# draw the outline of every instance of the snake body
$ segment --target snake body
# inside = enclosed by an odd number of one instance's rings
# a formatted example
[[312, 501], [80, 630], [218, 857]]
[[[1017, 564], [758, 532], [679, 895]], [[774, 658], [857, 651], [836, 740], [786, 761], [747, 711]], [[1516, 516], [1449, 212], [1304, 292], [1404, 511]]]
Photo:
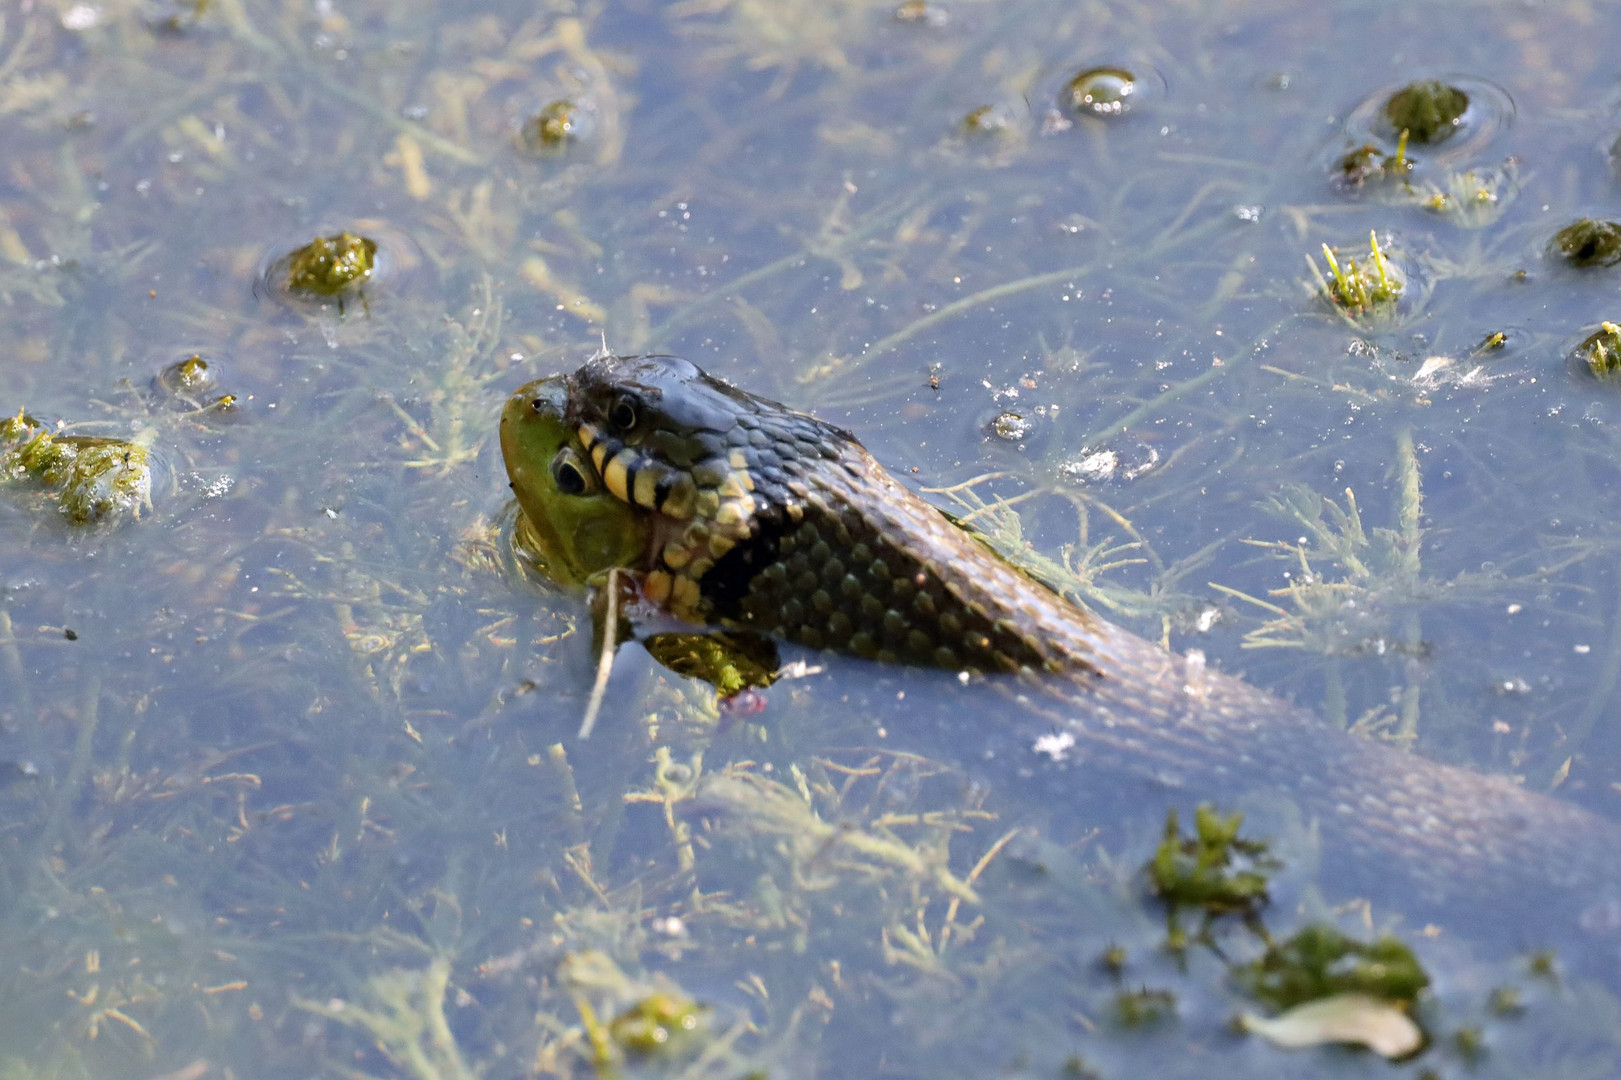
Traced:
[[[655, 522], [642, 571], [645, 595], [690, 622], [761, 632], [805, 645], [881, 660], [979, 673], [1002, 688], [1003, 708], [977, 718], [987, 739], [1013, 729], [1024, 741], [1016, 775], [1090, 788], [1133, 777], [1167, 801], [1268, 788], [1288, 792], [1321, 835], [1329, 871], [1356, 887], [1378, 887], [1397, 865], [1431, 908], [1519, 926], [1526, 944], [1591, 931], [1614, 932], [1621, 910], [1621, 829], [1606, 819], [1500, 778], [1451, 767], [1335, 730], [1298, 707], [1099, 619], [1026, 576], [890, 475], [850, 433], [770, 400], [746, 393], [676, 358], [602, 356], [565, 377], [564, 422], [576, 433], [607, 490]], [[1057, 737], [1045, 755], [1034, 752], [1038, 732]]]

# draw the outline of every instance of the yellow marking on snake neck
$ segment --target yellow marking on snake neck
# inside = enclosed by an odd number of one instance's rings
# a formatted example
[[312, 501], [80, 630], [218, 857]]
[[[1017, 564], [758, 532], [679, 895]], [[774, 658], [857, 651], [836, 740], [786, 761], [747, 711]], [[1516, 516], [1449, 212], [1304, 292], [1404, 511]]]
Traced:
[[591, 456], [599, 476], [602, 474], [606, 458], [607, 450], [607, 446], [603, 443], [599, 442], [591, 447]]
[[628, 479], [628, 471], [630, 466], [635, 464], [636, 458], [634, 451], [624, 448], [603, 466], [599, 466], [604, 483], [613, 495], [623, 501], [630, 502]]
[[634, 503], [648, 509], [658, 510], [657, 499], [658, 469], [650, 463], [645, 465], [636, 475], [633, 487]]

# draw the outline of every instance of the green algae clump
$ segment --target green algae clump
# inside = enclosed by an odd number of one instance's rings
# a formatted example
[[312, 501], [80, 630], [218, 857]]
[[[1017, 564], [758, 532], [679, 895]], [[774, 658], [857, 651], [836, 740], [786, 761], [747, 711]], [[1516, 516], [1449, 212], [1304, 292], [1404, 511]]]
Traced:
[[1550, 241], [1549, 253], [1575, 268], [1606, 267], [1621, 263], [1621, 224], [1611, 221], [1583, 218], [1559, 230]]
[[310, 244], [291, 253], [286, 262], [285, 288], [291, 293], [330, 297], [338, 296], [355, 290], [369, 279], [375, 268], [377, 243], [369, 238], [344, 231], [335, 235], [315, 238]]
[[1111, 67], [1097, 67], [1080, 72], [1067, 83], [1060, 95], [1061, 103], [1073, 113], [1107, 119], [1124, 115], [1129, 109], [1137, 89], [1137, 77], [1127, 69]]
[[549, 103], [523, 125], [520, 135], [523, 146], [532, 151], [558, 151], [580, 134], [580, 123], [578, 106], [570, 100], [562, 99]]
[[1194, 836], [1183, 836], [1175, 809], [1168, 812], [1163, 839], [1147, 868], [1150, 889], [1169, 909], [1170, 945], [1178, 949], [1187, 943], [1177, 921], [1181, 909], [1202, 910], [1207, 921], [1223, 914], [1236, 914], [1248, 919], [1255, 918], [1269, 899], [1267, 889], [1269, 875], [1280, 863], [1268, 855], [1267, 843], [1238, 837], [1243, 818], [1242, 812], [1224, 815], [1206, 803], [1196, 807]]
[[1420, 144], [1436, 143], [1449, 138], [1461, 125], [1470, 102], [1469, 95], [1461, 89], [1437, 80], [1422, 80], [1410, 84], [1395, 92], [1384, 104], [1383, 115], [1394, 131], [1407, 133], [1411, 140]]
[[152, 470], [148, 446], [140, 441], [57, 434], [21, 410], [16, 415], [0, 423], [0, 475], [14, 480], [30, 478], [52, 491], [63, 515], [76, 526], [128, 517], [136, 521], [151, 505]]
[[1392, 1003], [1410, 1004], [1428, 987], [1430, 979], [1408, 946], [1388, 935], [1366, 944], [1350, 938], [1331, 926], [1316, 924], [1306, 927], [1287, 940], [1271, 945], [1259, 959], [1235, 969], [1235, 979], [1255, 998], [1281, 1010], [1342, 994], [1357, 994]]

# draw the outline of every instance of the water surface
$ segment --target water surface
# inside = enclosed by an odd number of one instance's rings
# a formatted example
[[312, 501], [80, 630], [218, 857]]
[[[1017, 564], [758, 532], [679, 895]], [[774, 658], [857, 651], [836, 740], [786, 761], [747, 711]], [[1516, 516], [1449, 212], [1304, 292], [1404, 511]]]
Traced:
[[[21, 0], [0, 18], [0, 406], [87, 434], [149, 439], [159, 466], [151, 510], [121, 525], [75, 528], [27, 481], [0, 490], [0, 1071], [8, 1076], [593, 1075], [589, 1025], [660, 993], [706, 1006], [699, 1045], [614, 1065], [626, 1076], [990, 1076], [1611, 1075], [1621, 1070], [1615, 983], [1535, 974], [1529, 953], [1584, 945], [1528, 926], [1514, 941], [1435, 922], [1414, 896], [1325, 894], [1314, 839], [1285, 791], [1098, 792], [1056, 803], [985, 767], [954, 682], [790, 654], [824, 670], [774, 688], [760, 716], [718, 715], [711, 694], [624, 650], [594, 739], [574, 740], [594, 666], [585, 604], [526, 581], [510, 559], [495, 419], [510, 390], [596, 350], [670, 352], [855, 431], [876, 456], [1106, 615], [1358, 730], [1616, 815], [1621, 780], [1617, 388], [1585, 376], [1569, 352], [1616, 309], [1616, 269], [1571, 269], [1545, 254], [1552, 234], [1578, 217], [1617, 217], [1615, 12], [1581, 2], [952, 3], [900, 19], [890, 2], [606, 4]], [[1244, 808], [1286, 861], [1266, 921], [1280, 937], [1312, 919], [1410, 941], [1436, 980], [1423, 1017], [1435, 1043], [1409, 1064], [1338, 1050], [1280, 1051], [1225, 1026], [1246, 1000], [1212, 948], [1174, 955], [1139, 875], [1170, 804], [1189, 814], [1196, 797]], [[1376, 105], [1419, 77], [1467, 87], [1476, 113], [1453, 139], [1419, 148], [1406, 182], [1346, 184], [1339, 159], [1370, 140], [1393, 152]], [[346, 229], [378, 240], [382, 263], [359, 304], [289, 299], [267, 274], [292, 249]], [[1394, 312], [1351, 320], [1321, 297], [1322, 244], [1365, 262], [1371, 230], [1408, 280]], [[1059, 108], [1067, 80], [1100, 64], [1139, 76], [1131, 110], [1105, 119]], [[154, 391], [154, 376], [195, 353], [237, 403], [230, 417]], [[525, 139], [524, 125], [558, 100], [573, 102], [576, 130], [560, 148]], [[1120, 998], [1141, 988], [1175, 995], [1169, 1014], [1138, 1028], [1120, 1020]], [[1219, 939], [1234, 959], [1259, 947], [1230, 926]]]

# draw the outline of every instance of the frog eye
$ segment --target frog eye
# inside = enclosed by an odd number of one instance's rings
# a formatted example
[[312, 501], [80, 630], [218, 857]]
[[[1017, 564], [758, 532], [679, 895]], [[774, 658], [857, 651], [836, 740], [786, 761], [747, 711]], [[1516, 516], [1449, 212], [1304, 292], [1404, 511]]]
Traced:
[[636, 400], [628, 395], [621, 395], [612, 404], [608, 413], [608, 419], [611, 425], [622, 432], [628, 432], [636, 426], [639, 414]]
[[588, 470], [580, 456], [571, 447], [564, 447], [557, 453], [551, 464], [551, 473], [558, 490], [561, 494], [569, 496], [582, 496], [595, 493], [598, 487], [594, 471]]

